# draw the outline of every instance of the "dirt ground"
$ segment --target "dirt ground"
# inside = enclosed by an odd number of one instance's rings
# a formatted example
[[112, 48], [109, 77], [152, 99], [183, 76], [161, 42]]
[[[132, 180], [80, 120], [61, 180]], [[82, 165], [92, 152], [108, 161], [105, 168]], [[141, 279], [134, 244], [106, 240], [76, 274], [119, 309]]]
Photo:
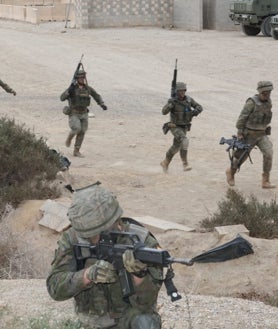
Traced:
[[[274, 144], [274, 163], [270, 181], [278, 185], [278, 155], [276, 151], [278, 135], [276, 108], [278, 103], [277, 52], [277, 41], [262, 36], [247, 37], [239, 32], [218, 32], [214, 31], [188, 32], [182, 30], [153, 28], [77, 30], [64, 28], [62, 23], [46, 23], [38, 26], [8, 21], [0, 21], [1, 50], [0, 55], [1, 79], [17, 91], [16, 97], [1, 91], [0, 115], [14, 118], [19, 123], [23, 123], [38, 135], [46, 138], [48, 145], [68, 157], [71, 162], [70, 172], [74, 188], [80, 188], [100, 180], [103, 186], [115, 192], [124, 210], [124, 215], [132, 217], [151, 216], [199, 229], [199, 222], [217, 209], [218, 202], [224, 198], [228, 187], [225, 178], [225, 170], [229, 164], [226, 146], [218, 145], [221, 137], [229, 138], [236, 133], [235, 122], [246, 99], [254, 94], [258, 80], [270, 80], [274, 82], [272, 132], [271, 139]], [[196, 264], [190, 268], [175, 264], [177, 286], [182, 292], [220, 296], [234, 296], [238, 294], [255, 291], [262, 294], [278, 292], [277, 283], [277, 252], [278, 242], [248, 238], [254, 249], [254, 254], [224, 263], [214, 264]], [[194, 169], [184, 173], [178, 154], [173, 160], [168, 174], [163, 173], [159, 164], [172, 142], [171, 134], [163, 135], [161, 127], [169, 118], [162, 115], [161, 110], [169, 97], [174, 64], [178, 58], [178, 81], [185, 81], [188, 85], [188, 94], [203, 106], [204, 112], [194, 119], [190, 133], [189, 163]], [[59, 99], [60, 94], [69, 86], [76, 66], [82, 54], [88, 81], [102, 96], [109, 110], [105, 112], [92, 101], [90, 110], [95, 116], [90, 118], [89, 127], [81, 150], [85, 158], [72, 157], [72, 148], [65, 147], [65, 139], [69, 131], [67, 117], [61, 112], [64, 105]], [[58, 235], [38, 225], [40, 201], [33, 201], [26, 204], [12, 216], [9, 223], [38, 263], [38, 276], [42, 277], [46, 275]], [[172, 255], [178, 257], [192, 257], [220, 243], [212, 233], [169, 231], [158, 236], [163, 248], [169, 249]], [[236, 176], [236, 188], [247, 196], [253, 193], [260, 201], [276, 199], [277, 189], [265, 190], [261, 189], [262, 158], [259, 150], [254, 150], [252, 155], [253, 165], [247, 162]], [[70, 195], [66, 191], [64, 198], [70, 200]]]

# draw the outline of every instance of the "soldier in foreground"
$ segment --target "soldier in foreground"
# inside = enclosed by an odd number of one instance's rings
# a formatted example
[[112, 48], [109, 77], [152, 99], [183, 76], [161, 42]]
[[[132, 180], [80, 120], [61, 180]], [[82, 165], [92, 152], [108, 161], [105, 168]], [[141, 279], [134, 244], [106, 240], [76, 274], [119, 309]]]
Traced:
[[[270, 172], [272, 167], [273, 151], [273, 145], [267, 135], [270, 135], [271, 129], [269, 125], [271, 123], [272, 115], [272, 104], [270, 96], [273, 89], [273, 84], [269, 81], [258, 81], [257, 88], [258, 93], [252, 97], [248, 98], [240, 114], [235, 127], [238, 129], [237, 134], [238, 139], [243, 141], [247, 144], [249, 144], [253, 147], [258, 146], [263, 155], [262, 188], [275, 188], [275, 185], [271, 184], [269, 180], [270, 178]], [[241, 157], [243, 150], [237, 150], [233, 156], [231, 163], [231, 167], [226, 170], [227, 181], [230, 186], [234, 186], [235, 182], [234, 175], [242, 163], [246, 160], [248, 156]]]
[[67, 110], [63, 112], [69, 116], [69, 126], [71, 130], [67, 138], [65, 143], [67, 147], [70, 147], [72, 139], [76, 136], [73, 155], [78, 157], [82, 157], [80, 150], [86, 132], [88, 128], [88, 107], [90, 104], [90, 97], [91, 95], [98, 105], [102, 107], [103, 110], [107, 110], [107, 107], [101, 97], [92, 87], [88, 86], [86, 78], [86, 72], [83, 70], [78, 70], [74, 76], [74, 80], [71, 84], [69, 88], [64, 91], [60, 97], [60, 100], [63, 101], [68, 100], [69, 106], [64, 108]]
[[14, 90], [1, 80], [0, 81], [0, 86], [8, 93], [10, 93], [14, 95], [15, 96], [16, 96], [16, 92]]
[[[123, 329], [161, 329], [161, 321], [156, 309], [157, 298], [162, 282], [162, 270], [160, 266], [147, 265], [134, 258], [132, 250], [125, 250], [122, 257], [123, 264], [126, 271], [131, 274], [131, 278], [135, 291], [128, 297], [124, 298], [120, 282], [123, 278], [119, 277], [119, 273], [109, 261], [88, 258], [84, 263], [80, 264], [74, 252], [74, 244], [79, 243], [87, 245], [98, 243], [101, 234], [112, 231], [125, 232], [134, 232], [147, 247], [158, 248], [158, 242], [148, 230], [131, 219], [121, 217], [123, 212], [115, 196], [110, 192], [98, 186], [94, 185], [75, 192], [68, 214], [72, 227], [63, 233], [58, 243], [58, 248], [55, 252], [55, 257], [52, 263], [52, 268], [47, 280], [47, 288], [51, 297], [58, 301], [74, 298], [75, 304], [75, 309], [83, 328], [90, 329], [112, 328]], [[123, 235], [117, 237], [116, 243], [126, 245], [131, 243], [127, 237]]]
[[185, 94], [187, 89], [186, 84], [182, 82], [176, 82], [176, 95], [168, 100], [167, 104], [163, 107], [162, 112], [163, 115], [170, 113], [170, 122], [168, 123], [168, 127], [173, 135], [174, 136], [173, 143], [169, 150], [167, 151], [165, 159], [159, 164], [162, 166], [164, 172], [168, 172], [168, 167], [171, 161], [175, 154], [179, 151], [180, 155], [183, 165], [183, 170], [186, 171], [191, 170], [191, 168], [188, 164], [188, 149], [189, 141], [186, 135], [189, 130], [190, 132], [192, 118], [199, 115], [203, 110], [202, 106], [199, 104], [192, 98]]

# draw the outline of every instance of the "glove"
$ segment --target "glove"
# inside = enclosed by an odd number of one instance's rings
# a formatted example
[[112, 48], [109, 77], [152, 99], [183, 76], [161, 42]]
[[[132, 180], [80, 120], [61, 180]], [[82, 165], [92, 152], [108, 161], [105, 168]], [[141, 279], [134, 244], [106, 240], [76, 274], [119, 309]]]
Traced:
[[135, 273], [135, 274], [140, 272], [146, 270], [147, 265], [141, 262], [141, 261], [134, 258], [134, 255], [132, 250], [126, 250], [123, 255], [123, 261], [125, 269], [130, 273]]
[[12, 93], [15, 97], [16, 95], [16, 93], [13, 89]]
[[103, 260], [99, 260], [93, 265], [88, 268], [87, 278], [95, 283], [112, 283], [117, 281], [117, 276], [116, 271], [112, 264], [108, 262]]
[[106, 105], [104, 104], [102, 104], [100, 105], [103, 110], [107, 110], [108, 109]]

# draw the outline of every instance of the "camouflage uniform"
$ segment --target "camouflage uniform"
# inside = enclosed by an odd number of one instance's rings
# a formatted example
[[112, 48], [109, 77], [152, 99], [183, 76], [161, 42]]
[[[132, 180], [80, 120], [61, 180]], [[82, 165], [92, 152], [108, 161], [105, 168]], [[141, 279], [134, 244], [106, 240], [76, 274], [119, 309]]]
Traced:
[[[158, 295], [162, 282], [162, 267], [148, 266], [148, 270], [140, 285], [134, 285], [135, 293], [126, 300], [123, 299], [118, 275], [115, 283], [96, 283], [92, 282], [87, 285], [83, 282], [84, 271], [97, 262], [93, 259], [89, 259], [85, 262], [84, 269], [78, 269], [78, 264], [74, 255], [73, 249], [73, 245], [79, 242], [89, 244], [88, 238], [80, 237], [79, 233], [72, 227], [63, 233], [58, 243], [58, 248], [55, 252], [55, 257], [52, 263], [52, 268], [47, 280], [47, 288], [50, 295], [55, 300], [60, 301], [68, 299], [73, 297], [75, 302], [75, 310], [84, 328], [97, 329], [103, 328], [134, 329], [148, 328], [157, 329], [161, 328], [161, 321], [156, 309], [156, 303]], [[120, 222], [123, 231], [135, 233], [146, 246], [153, 248], [158, 247], [158, 242], [146, 229], [130, 219], [121, 217]], [[122, 244], [133, 244], [126, 237], [120, 236], [116, 242]], [[111, 212], [106, 218], [113, 216]], [[106, 224], [111, 224], [111, 221]]]
[[[174, 137], [172, 146], [169, 149], [166, 154], [166, 159], [161, 164], [163, 168], [164, 163], [168, 169], [168, 166], [175, 154], [179, 151], [180, 155], [183, 165], [184, 170], [191, 170], [188, 166], [187, 156], [188, 150], [189, 141], [186, 135], [189, 130], [190, 132], [192, 118], [200, 114], [203, 110], [202, 106], [195, 101], [194, 99], [187, 95], [181, 100], [177, 97], [169, 99], [166, 105], [162, 109], [162, 114], [166, 115], [170, 112], [170, 124], [168, 124], [170, 130]], [[177, 91], [182, 90], [181, 88], [185, 88], [186, 91], [186, 85], [183, 83], [177, 82]]]
[[[76, 136], [74, 148], [74, 155], [81, 156], [79, 152], [86, 132], [88, 128], [88, 107], [90, 104], [90, 97], [91, 95], [98, 105], [100, 105], [103, 109], [107, 109], [101, 96], [91, 87], [86, 84], [81, 88], [77, 83], [67, 89], [61, 94], [60, 99], [62, 101], [68, 100], [70, 106], [67, 109], [69, 117], [69, 126], [71, 130], [68, 137], [66, 142], [66, 146], [69, 147], [74, 136]], [[85, 71], [84, 74], [85, 77]]]
[[11, 93], [15, 95], [16, 95], [16, 92], [14, 90], [1, 80], [0, 81], [0, 85], [7, 93]]
[[[238, 136], [242, 136], [245, 143], [249, 144], [253, 147], [257, 146], [263, 154], [263, 186], [265, 180], [265, 185], [264, 187], [269, 188], [271, 184], [269, 182], [269, 175], [272, 167], [273, 151], [273, 147], [272, 143], [266, 134], [267, 128], [271, 122], [272, 116], [272, 103], [270, 98], [266, 100], [261, 100], [260, 95], [258, 93], [252, 97], [248, 98], [240, 114], [236, 124], [236, 127], [238, 131]], [[233, 155], [231, 166], [231, 168], [226, 171], [228, 183], [232, 186], [234, 185], [234, 177], [229, 177], [234, 175], [239, 167], [248, 158], [248, 154], [244, 157], [240, 159], [241, 155], [245, 151], [241, 150], [237, 150]], [[260, 93], [264, 91], [271, 91], [273, 87], [272, 83], [268, 81], [259, 81], [257, 89]]]

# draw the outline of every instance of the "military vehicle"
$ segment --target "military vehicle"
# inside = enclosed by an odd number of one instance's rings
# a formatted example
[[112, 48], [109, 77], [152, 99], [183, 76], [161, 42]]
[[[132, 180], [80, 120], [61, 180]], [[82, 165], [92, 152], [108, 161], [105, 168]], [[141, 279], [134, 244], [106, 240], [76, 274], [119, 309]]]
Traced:
[[244, 33], [249, 36], [255, 36], [261, 32], [265, 36], [272, 36], [272, 27], [271, 23], [272, 17], [278, 13], [278, 0], [237, 0], [230, 2], [230, 12], [229, 16], [232, 21], [236, 24], [241, 24]]
[[278, 40], [278, 15], [274, 15], [276, 16], [272, 16], [271, 19], [270, 26], [271, 24], [271, 33], [272, 37], [276, 40]]

